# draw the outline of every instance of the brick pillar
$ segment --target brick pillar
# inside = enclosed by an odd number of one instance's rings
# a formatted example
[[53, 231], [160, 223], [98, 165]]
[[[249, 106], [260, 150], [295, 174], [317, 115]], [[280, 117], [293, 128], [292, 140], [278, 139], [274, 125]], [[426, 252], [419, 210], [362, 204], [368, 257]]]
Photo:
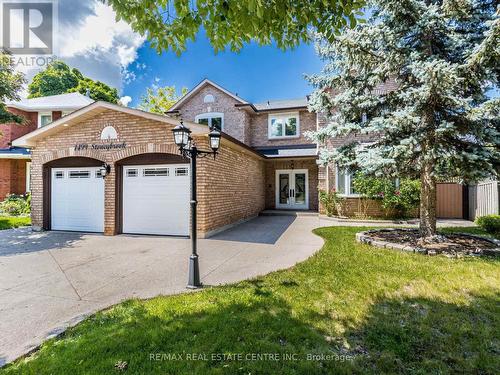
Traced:
[[115, 165], [108, 161], [108, 164], [111, 165], [111, 170], [109, 174], [105, 177], [104, 182], [105, 186], [104, 199], [104, 234], [108, 236], [116, 235], [115, 204], [115, 198], [116, 186], [115, 188], [116, 174]]
[[43, 174], [43, 164], [38, 155], [34, 150], [32, 157], [31, 182], [31, 214], [32, 226], [34, 230], [40, 230], [43, 226], [43, 203], [44, 199]]

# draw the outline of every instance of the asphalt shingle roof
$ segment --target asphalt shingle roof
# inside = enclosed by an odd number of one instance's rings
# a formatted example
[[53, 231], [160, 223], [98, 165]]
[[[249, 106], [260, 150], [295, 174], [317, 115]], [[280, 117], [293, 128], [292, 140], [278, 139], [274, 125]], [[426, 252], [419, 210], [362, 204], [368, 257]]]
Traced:
[[253, 103], [254, 107], [258, 110], [268, 110], [281, 109], [301, 107], [305, 107], [308, 105], [308, 101], [306, 97], [301, 98], [284, 100], [270, 100], [266, 102], [260, 103]]
[[25, 109], [35, 109], [39, 110], [48, 109], [59, 109], [70, 108], [72, 109], [84, 107], [94, 102], [91, 98], [76, 92], [75, 93], [71, 93], [49, 96], [29, 99], [23, 98], [18, 101], [7, 101], [5, 105]]

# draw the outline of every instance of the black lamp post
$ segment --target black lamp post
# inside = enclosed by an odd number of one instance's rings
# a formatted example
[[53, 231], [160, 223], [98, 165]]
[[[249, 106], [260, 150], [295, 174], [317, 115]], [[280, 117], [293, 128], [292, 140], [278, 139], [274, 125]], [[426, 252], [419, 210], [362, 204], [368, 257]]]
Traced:
[[182, 119], [180, 124], [173, 129], [174, 140], [179, 149], [181, 155], [190, 159], [191, 175], [191, 199], [190, 203], [191, 209], [191, 235], [192, 253], [189, 262], [189, 274], [187, 288], [196, 289], [201, 287], [198, 256], [197, 251], [197, 220], [196, 216], [197, 206], [197, 196], [196, 189], [197, 185], [196, 178], [196, 159], [199, 157], [205, 157], [212, 154], [215, 160], [220, 144], [221, 133], [215, 129], [211, 129], [209, 135], [209, 146], [212, 151], [198, 150], [190, 135], [191, 131], [183, 125]]

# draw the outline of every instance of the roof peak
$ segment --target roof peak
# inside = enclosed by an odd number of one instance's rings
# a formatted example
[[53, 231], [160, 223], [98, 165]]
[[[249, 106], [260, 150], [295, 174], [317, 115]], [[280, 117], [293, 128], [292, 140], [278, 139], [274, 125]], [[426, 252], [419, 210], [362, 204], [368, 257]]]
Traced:
[[176, 102], [170, 109], [169, 111], [174, 111], [184, 103], [188, 99], [206, 85], [208, 84], [214, 87], [228, 95], [243, 104], [247, 104], [250, 103], [240, 97], [236, 94], [231, 92], [220, 85], [211, 80], [207, 78], [205, 78], [201, 81]]

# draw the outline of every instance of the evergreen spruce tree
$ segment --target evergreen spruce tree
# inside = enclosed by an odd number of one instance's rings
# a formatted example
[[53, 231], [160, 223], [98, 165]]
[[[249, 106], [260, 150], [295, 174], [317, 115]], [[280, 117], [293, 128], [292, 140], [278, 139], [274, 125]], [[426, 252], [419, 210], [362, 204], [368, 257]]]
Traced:
[[[436, 234], [436, 182], [440, 179], [458, 178], [462, 181], [474, 181], [496, 176], [500, 165], [500, 99], [488, 97], [489, 90], [498, 88], [500, 52], [500, 30], [498, 0], [377, 0], [370, 3], [373, 12], [367, 21], [340, 35], [332, 42], [327, 42], [318, 35], [317, 51], [326, 64], [321, 74], [309, 77], [310, 81], [316, 88], [310, 100], [310, 109], [326, 114], [326, 126], [308, 135], [321, 145], [320, 158], [323, 163], [334, 163], [343, 168], [357, 168], [366, 175], [419, 178], [421, 182], [420, 232], [424, 240], [433, 240]], [[351, 140], [337, 150], [327, 147], [328, 139], [344, 136]], [[381, 95], [379, 88], [394, 79], [397, 88]], [[358, 139], [370, 140], [363, 145]]]

